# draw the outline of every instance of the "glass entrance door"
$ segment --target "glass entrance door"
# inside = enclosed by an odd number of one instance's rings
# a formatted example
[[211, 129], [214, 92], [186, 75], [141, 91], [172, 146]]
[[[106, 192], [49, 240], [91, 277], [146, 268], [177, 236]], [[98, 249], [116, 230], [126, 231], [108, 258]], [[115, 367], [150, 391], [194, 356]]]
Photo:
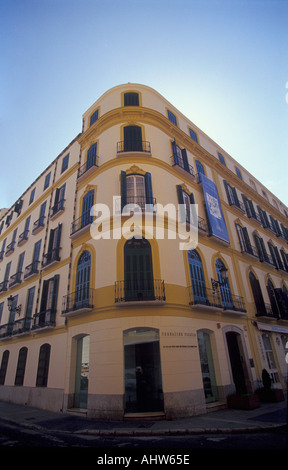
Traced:
[[203, 331], [198, 331], [197, 334], [201, 367], [203, 384], [206, 402], [207, 403], [214, 402], [218, 400], [218, 393], [215, 374], [214, 365], [211, 346], [209, 334]]
[[75, 387], [74, 394], [74, 408], [78, 408], [87, 409], [88, 395], [89, 368], [89, 350], [90, 338], [88, 335], [82, 337], [77, 340], [76, 361]]
[[127, 413], [164, 411], [161, 367], [159, 339], [159, 334], [158, 330], [147, 328], [138, 328], [124, 332], [124, 350], [125, 372], [125, 412]]

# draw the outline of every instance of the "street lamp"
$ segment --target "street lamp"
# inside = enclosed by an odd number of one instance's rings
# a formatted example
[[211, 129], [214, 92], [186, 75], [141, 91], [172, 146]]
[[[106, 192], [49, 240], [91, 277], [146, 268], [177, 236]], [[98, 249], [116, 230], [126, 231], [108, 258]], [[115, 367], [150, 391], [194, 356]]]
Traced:
[[14, 311], [20, 316], [21, 309], [22, 305], [21, 304], [15, 307], [13, 307], [14, 300], [15, 296], [14, 298], [12, 295], [10, 295], [7, 300], [8, 306], [9, 313], [10, 312]]
[[228, 269], [224, 266], [219, 269], [221, 280], [217, 280], [217, 282], [215, 279], [211, 278], [211, 282], [214, 295], [216, 291], [220, 285], [224, 285], [227, 283], [228, 277]]

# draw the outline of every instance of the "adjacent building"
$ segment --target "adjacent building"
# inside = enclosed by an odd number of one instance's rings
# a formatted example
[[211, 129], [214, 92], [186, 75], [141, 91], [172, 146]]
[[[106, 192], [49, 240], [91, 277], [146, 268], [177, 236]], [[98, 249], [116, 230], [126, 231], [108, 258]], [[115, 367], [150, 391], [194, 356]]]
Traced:
[[[287, 380], [288, 302], [288, 208], [244, 168], [155, 90], [143, 85], [127, 83], [108, 90], [84, 113], [82, 131], [27, 189], [11, 208], [0, 211], [0, 399], [57, 411], [77, 410], [96, 418], [121, 419], [143, 413], [173, 418], [204, 413], [210, 408], [227, 405], [227, 395], [250, 393], [260, 387], [262, 370], [269, 371], [274, 387], [285, 389]], [[188, 234], [191, 226], [198, 228], [195, 244], [181, 249], [180, 225]]]

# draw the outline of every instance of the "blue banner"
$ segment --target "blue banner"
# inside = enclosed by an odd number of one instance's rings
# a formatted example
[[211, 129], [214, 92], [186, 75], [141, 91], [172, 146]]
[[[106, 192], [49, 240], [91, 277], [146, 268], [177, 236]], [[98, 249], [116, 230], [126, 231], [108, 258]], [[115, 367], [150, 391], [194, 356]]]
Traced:
[[209, 224], [210, 228], [210, 235], [213, 235], [228, 243], [229, 243], [229, 237], [221, 206], [218, 194], [217, 188], [214, 182], [209, 179], [203, 174], [199, 174], [203, 189], [206, 205], [206, 210]]

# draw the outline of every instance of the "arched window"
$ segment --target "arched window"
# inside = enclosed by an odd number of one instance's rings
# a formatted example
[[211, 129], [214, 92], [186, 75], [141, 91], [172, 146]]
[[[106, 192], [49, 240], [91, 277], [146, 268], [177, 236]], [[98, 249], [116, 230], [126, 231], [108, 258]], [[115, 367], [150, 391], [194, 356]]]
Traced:
[[266, 313], [266, 309], [261, 289], [259, 281], [252, 272], [249, 272], [249, 279], [253, 296], [256, 308], [256, 315], [263, 315]]
[[188, 250], [188, 257], [190, 276], [192, 288], [193, 298], [194, 304], [207, 304], [207, 295], [203, 268], [201, 258], [196, 250]]
[[90, 284], [91, 262], [91, 255], [89, 251], [85, 250], [80, 257], [77, 265], [76, 282], [75, 303], [77, 308], [84, 307], [88, 304], [89, 306], [90, 292]]
[[125, 243], [124, 252], [124, 280], [125, 300], [152, 300], [154, 296], [153, 267], [152, 264], [152, 256], [150, 243], [145, 239], [137, 239], [133, 237]]
[[94, 190], [90, 190], [83, 198], [82, 210], [81, 223], [81, 228], [86, 226], [93, 222], [93, 218], [90, 214], [90, 211], [94, 203]]
[[46, 343], [40, 347], [37, 375], [36, 383], [36, 387], [47, 387], [49, 368], [51, 345]]
[[8, 362], [10, 353], [7, 349], [6, 351], [4, 351], [2, 358], [0, 370], [0, 385], [4, 385], [5, 383], [6, 374], [7, 370]]
[[269, 279], [268, 278], [267, 285], [267, 290], [269, 297], [272, 310], [273, 314], [274, 317], [279, 318], [280, 318], [280, 314], [274, 290], [274, 287], [272, 281]]
[[228, 276], [225, 282], [224, 283], [221, 274], [221, 272], [225, 266], [221, 259], [217, 259], [215, 264], [216, 266], [216, 270], [218, 281], [219, 281], [221, 298], [222, 298], [222, 303], [224, 308], [233, 308], [233, 303], [231, 291]]
[[23, 385], [25, 372], [26, 364], [28, 349], [27, 347], [22, 347], [19, 352], [18, 359], [16, 374], [15, 379], [15, 385], [21, 386]]

